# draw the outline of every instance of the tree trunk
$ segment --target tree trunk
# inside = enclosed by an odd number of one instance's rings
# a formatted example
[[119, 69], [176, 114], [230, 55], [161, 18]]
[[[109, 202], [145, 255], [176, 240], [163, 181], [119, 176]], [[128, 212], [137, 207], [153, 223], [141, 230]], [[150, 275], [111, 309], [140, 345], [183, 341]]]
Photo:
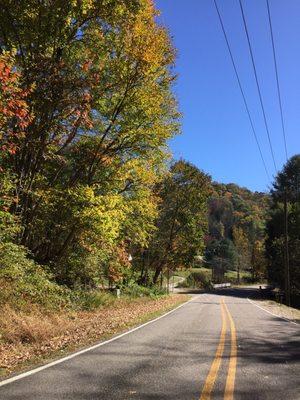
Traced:
[[161, 273], [163, 269], [163, 265], [161, 263], [160, 265], [156, 267], [152, 282], [154, 283], [152, 284], [157, 284], [157, 283], [159, 276]]

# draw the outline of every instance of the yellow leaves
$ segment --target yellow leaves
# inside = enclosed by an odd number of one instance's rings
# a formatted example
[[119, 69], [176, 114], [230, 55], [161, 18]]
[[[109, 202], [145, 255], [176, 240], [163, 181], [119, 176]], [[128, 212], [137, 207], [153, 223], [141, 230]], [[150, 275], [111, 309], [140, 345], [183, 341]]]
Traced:
[[95, 0], [71, 0], [70, 2], [73, 8], [74, 7], [80, 7], [82, 14], [82, 15], [86, 15], [89, 11], [95, 7]]
[[143, 2], [143, 5], [133, 22], [130, 21], [126, 29], [125, 44], [127, 50], [128, 56], [132, 59], [138, 60], [139, 66], [145, 75], [152, 73], [162, 66], [174, 62], [174, 52], [170, 43], [167, 31], [162, 27], [158, 26], [155, 21], [155, 17], [157, 14], [152, 1], [148, 0]]
[[118, 238], [122, 224], [125, 218], [125, 214], [121, 196], [112, 194], [103, 196], [96, 195], [92, 187], [86, 187], [83, 192], [80, 193], [80, 196], [84, 195], [86, 206], [79, 208], [76, 214], [80, 224], [82, 224], [85, 228], [83, 232], [85, 239], [92, 243], [100, 240], [104, 240], [108, 243], [113, 243]]
[[157, 171], [153, 168], [154, 166], [151, 160], [145, 160], [141, 158], [136, 158], [128, 161], [123, 167], [120, 171], [120, 173], [125, 181], [129, 179], [133, 181], [137, 184], [142, 185], [145, 187], [152, 185], [157, 182], [158, 176]]
[[94, 7], [95, 3], [95, 1], [93, 0], [81, 0], [78, 2], [81, 6], [82, 10], [82, 14], [84, 15], [88, 13], [88, 11], [89, 11]]
[[240, 253], [246, 252], [249, 248], [249, 242], [248, 237], [246, 233], [243, 229], [242, 227], [234, 226], [233, 229], [233, 235], [234, 243], [236, 247]]

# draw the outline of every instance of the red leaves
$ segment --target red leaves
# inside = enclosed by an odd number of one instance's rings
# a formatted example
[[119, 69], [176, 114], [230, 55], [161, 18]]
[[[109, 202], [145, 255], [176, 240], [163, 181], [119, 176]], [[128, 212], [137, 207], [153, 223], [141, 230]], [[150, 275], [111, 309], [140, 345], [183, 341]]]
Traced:
[[13, 67], [13, 58], [8, 54], [4, 54], [0, 56], [0, 135], [0, 149], [7, 154], [13, 155], [17, 152], [19, 138], [24, 137], [24, 131], [30, 123], [31, 119], [26, 101], [26, 98], [30, 91], [27, 89], [22, 89], [20, 83], [20, 75]]

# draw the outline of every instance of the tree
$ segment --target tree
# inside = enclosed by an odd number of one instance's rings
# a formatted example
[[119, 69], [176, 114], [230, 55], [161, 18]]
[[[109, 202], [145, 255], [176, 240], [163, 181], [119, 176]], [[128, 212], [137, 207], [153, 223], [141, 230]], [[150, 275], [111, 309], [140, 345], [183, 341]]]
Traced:
[[224, 280], [224, 276], [226, 271], [234, 268], [236, 259], [236, 250], [233, 243], [230, 239], [227, 238], [215, 239], [211, 237], [206, 241], [206, 248], [205, 253], [207, 262], [212, 266], [212, 275], [214, 281], [219, 282]]
[[14, 156], [18, 150], [17, 143], [20, 138], [24, 137], [26, 129], [31, 122], [31, 118], [27, 102], [27, 98], [30, 91], [21, 88], [21, 74], [14, 69], [14, 56], [8, 52], [3, 52], [0, 56], [0, 152], [0, 171], [3, 172], [3, 166], [5, 161], [9, 155]]
[[266, 278], [267, 263], [265, 245], [265, 240], [259, 240], [259, 239], [254, 242], [252, 249], [251, 259], [252, 277], [252, 281], [259, 280]]
[[149, 245], [148, 252], [148, 256], [150, 265], [154, 270], [153, 283], [156, 283], [161, 273], [166, 269], [175, 269], [180, 266], [188, 267], [193, 261], [195, 256], [201, 254], [204, 248], [204, 236], [207, 231], [207, 202], [210, 191], [210, 177], [191, 164], [183, 160], [172, 163], [169, 174], [157, 188], [158, 196], [161, 198], [158, 210], [158, 218], [156, 224], [156, 231]]
[[243, 263], [247, 266], [247, 262], [249, 258], [249, 244], [247, 236], [243, 229], [241, 227], [235, 226], [233, 229], [233, 238], [237, 253], [237, 279], [238, 285], [240, 282], [240, 273]]
[[[267, 256], [269, 261], [268, 274], [271, 281], [287, 291], [287, 273], [290, 273], [290, 288], [292, 300], [295, 304], [299, 304], [300, 292], [300, 271], [299, 267], [300, 261], [300, 254], [299, 250], [300, 240], [300, 155], [295, 155], [288, 160], [282, 171], [278, 173], [271, 192], [272, 202], [270, 212], [270, 217], [267, 225], [268, 239], [266, 243], [267, 251]], [[288, 270], [286, 269], [287, 263], [286, 257], [287, 253], [289, 257], [289, 266]], [[288, 237], [285, 233], [285, 223], [287, 222], [287, 228]], [[285, 203], [287, 209], [285, 214]]]
[[5, 168], [5, 164], [7, 160], [15, 155], [18, 149], [17, 144], [19, 139], [25, 135], [24, 131], [30, 123], [31, 119], [27, 102], [26, 102], [29, 91], [23, 90], [20, 83], [21, 79], [21, 74], [14, 69], [14, 55], [4, 51], [0, 57], [0, 241], [6, 242], [14, 239], [21, 230], [17, 216], [12, 214], [11, 210], [17, 203], [17, 199], [14, 192], [14, 176], [9, 168]]

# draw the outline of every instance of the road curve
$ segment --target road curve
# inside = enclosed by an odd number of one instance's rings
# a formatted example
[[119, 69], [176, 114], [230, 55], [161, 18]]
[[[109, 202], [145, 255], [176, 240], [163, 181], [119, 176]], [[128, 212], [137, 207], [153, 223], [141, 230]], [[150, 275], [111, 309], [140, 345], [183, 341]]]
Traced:
[[253, 294], [251, 289], [229, 289], [210, 294], [198, 294], [187, 304], [161, 319], [114, 341], [31, 375], [4, 385], [0, 387], [0, 400], [66, 400], [129, 400], [133, 399], [150, 400], [156, 399], [167, 400], [243, 399], [244, 400], [269, 399], [300, 400], [300, 368], [300, 326], [271, 315], [256, 307], [247, 300], [247, 296]]

